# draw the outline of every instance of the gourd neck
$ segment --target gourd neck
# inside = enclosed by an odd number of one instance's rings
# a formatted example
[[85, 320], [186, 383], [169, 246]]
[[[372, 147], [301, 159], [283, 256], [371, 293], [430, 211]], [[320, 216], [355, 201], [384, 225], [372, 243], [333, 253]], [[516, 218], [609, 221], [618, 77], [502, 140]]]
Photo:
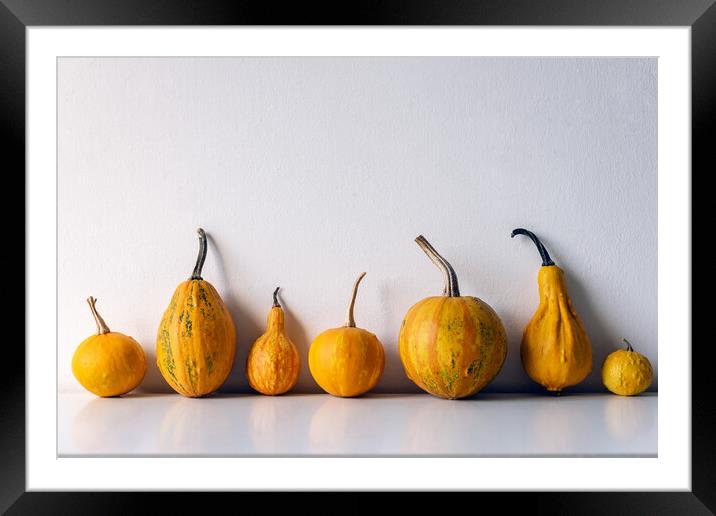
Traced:
[[273, 294], [273, 304], [268, 317], [268, 327], [277, 329], [282, 330], [284, 326], [284, 314], [281, 306], [277, 298], [277, 294], [280, 287], [277, 287]]
[[555, 265], [550, 266], [544, 266], [539, 269], [538, 274], [538, 282], [540, 293], [540, 298], [543, 300], [550, 299], [548, 300], [558, 301], [561, 294], [567, 295], [563, 270]]
[[198, 234], [200, 244], [197, 258], [195, 266], [192, 274], [190, 278], [192, 280], [201, 280], [203, 279], [201, 275], [207, 252], [207, 238], [205, 233], [202, 228], [198, 228], [197, 232]]
[[623, 338], [623, 341], [626, 346], [626, 351], [631, 352], [635, 351], [634, 350], [634, 349], [629, 341], [625, 338]]
[[532, 232], [528, 230], [521, 228], [516, 228], [511, 232], [511, 237], [514, 238], [514, 236], [519, 234], [528, 236], [535, 244], [542, 260], [542, 266], [551, 266], [555, 265], [554, 261], [550, 257], [546, 249], [542, 243], [536, 235]]
[[351, 298], [347, 313], [347, 318], [344, 327], [356, 327], [354, 316], [354, 309], [358, 288], [360, 283], [366, 274], [366, 272], [362, 272], [356, 280], [353, 287]]
[[443, 273], [444, 285], [443, 295], [450, 297], [459, 297], [460, 294], [457, 276], [453, 268], [447, 260], [439, 254], [423, 235], [419, 235], [415, 241], [431, 260]]
[[97, 334], [100, 335], [110, 333], [110, 330], [106, 323], [103, 319], [98, 312], [96, 308], [96, 303], [97, 299], [91, 296], [87, 300], [96, 323], [97, 327]]

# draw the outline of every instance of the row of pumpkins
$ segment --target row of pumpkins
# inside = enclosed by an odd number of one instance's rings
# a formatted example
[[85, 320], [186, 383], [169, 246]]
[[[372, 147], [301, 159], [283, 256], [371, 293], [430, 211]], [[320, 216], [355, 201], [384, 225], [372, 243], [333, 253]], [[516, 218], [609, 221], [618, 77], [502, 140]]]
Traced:
[[[444, 275], [443, 295], [424, 298], [409, 309], [402, 323], [399, 335], [399, 354], [407, 377], [425, 391], [440, 398], [453, 399], [471, 396], [482, 389], [496, 377], [503, 365], [507, 351], [506, 333], [498, 315], [487, 303], [473, 296], [461, 296], [456, 273], [448, 261], [421, 235], [415, 241]], [[177, 287], [159, 325], [156, 347], [157, 365], [164, 378], [175, 391], [187, 397], [201, 397], [216, 391], [228, 377], [234, 363], [236, 348], [235, 325], [217, 290], [201, 276], [207, 250], [206, 232], [199, 228], [200, 250], [192, 276]], [[524, 331], [521, 347], [522, 364], [529, 377], [550, 391], [558, 392], [581, 382], [592, 370], [592, 354], [590, 341], [568, 295], [563, 271], [553, 262], [543, 244], [533, 232], [518, 227], [511, 235], [525, 235], [532, 239], [543, 261], [538, 276], [540, 305]], [[384, 349], [376, 335], [355, 325], [354, 307], [363, 272], [355, 281], [345, 324], [325, 331], [316, 337], [309, 348], [308, 361], [310, 372], [318, 385], [333, 396], [352, 397], [370, 391], [377, 383], [384, 369]], [[110, 330], [96, 309], [96, 299], [89, 297], [88, 302], [97, 325], [97, 333], [82, 342], [73, 356], [72, 367], [75, 378], [90, 392], [103, 397], [125, 394], [138, 386], [146, 373], [146, 361], [143, 349], [132, 337]], [[274, 293], [266, 332], [255, 341], [247, 355], [246, 372], [250, 386], [264, 395], [278, 395], [290, 391], [297, 382], [301, 360], [297, 348], [284, 331], [284, 313], [277, 299], [278, 287]], [[627, 348], [608, 355], [602, 367], [602, 381], [609, 390], [619, 395], [634, 395], [643, 392], [651, 384], [653, 373], [648, 358], [636, 352], [626, 340]]]

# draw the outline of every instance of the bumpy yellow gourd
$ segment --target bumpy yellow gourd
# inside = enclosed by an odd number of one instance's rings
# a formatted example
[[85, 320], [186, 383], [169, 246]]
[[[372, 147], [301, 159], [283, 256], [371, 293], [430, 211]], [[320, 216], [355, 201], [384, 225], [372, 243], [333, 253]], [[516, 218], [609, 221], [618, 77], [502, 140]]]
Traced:
[[552, 261], [542, 243], [535, 234], [519, 227], [512, 232], [512, 237], [521, 234], [529, 236], [537, 247], [543, 262], [538, 277], [540, 302], [536, 312], [524, 330], [521, 347], [521, 358], [524, 369], [530, 378], [551, 391], [559, 392], [564, 388], [578, 384], [589, 374], [592, 368], [592, 354], [591, 345], [581, 320], [575, 311], [568, 293], [563, 271]]
[[634, 350], [629, 341], [623, 339], [627, 349], [620, 349], [608, 355], [603, 363], [601, 372], [603, 385], [613, 393], [618, 395], [629, 396], [640, 394], [651, 385], [653, 378], [653, 370], [648, 358]]
[[97, 396], [106, 397], [122, 395], [134, 389], [141, 383], [146, 371], [146, 360], [144, 350], [133, 338], [118, 332], [112, 332], [96, 309], [96, 299], [90, 296], [87, 300], [97, 325], [97, 334], [89, 337], [80, 344], [73, 355], [72, 364], [72, 370], [75, 377], [82, 386]]
[[442, 271], [445, 284], [442, 296], [428, 297], [413, 305], [404, 317], [399, 336], [399, 353], [406, 375], [420, 388], [435, 396], [448, 399], [456, 399], [471, 396], [482, 389], [497, 376], [505, 361], [507, 350], [506, 334], [499, 316], [488, 304], [476, 297], [460, 295], [457, 276], [451, 266], [421, 234], [415, 241], [428, 256]]
[[372, 389], [377, 383], [384, 369], [384, 349], [378, 338], [372, 333], [356, 326], [353, 313], [358, 286], [366, 273], [362, 273], [354, 284], [347, 321], [343, 327], [328, 329], [316, 337], [309, 348], [309, 369], [314, 379], [323, 390], [335, 396], [346, 397], [358, 396]]
[[236, 350], [236, 340], [235, 327], [229, 311], [215, 288], [200, 276], [206, 256], [207, 244], [205, 232], [199, 227], [200, 250], [192, 276], [177, 287], [159, 325], [156, 345], [157, 365], [163, 377], [174, 390], [187, 397], [200, 397], [211, 393], [218, 389], [227, 378], [233, 366]]
[[273, 293], [274, 302], [268, 316], [267, 329], [253, 344], [248, 353], [246, 369], [249, 385], [255, 390], [266, 395], [279, 395], [287, 392], [294, 387], [299, 377], [300, 361], [298, 350], [295, 345], [285, 333], [284, 322], [284, 313], [277, 298], [278, 288]]

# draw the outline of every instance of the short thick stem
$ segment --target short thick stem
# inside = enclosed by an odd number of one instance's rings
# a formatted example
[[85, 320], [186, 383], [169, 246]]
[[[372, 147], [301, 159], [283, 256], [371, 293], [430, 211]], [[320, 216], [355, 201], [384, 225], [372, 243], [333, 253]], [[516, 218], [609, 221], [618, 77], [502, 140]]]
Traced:
[[202, 228], [198, 228], [197, 232], [199, 237], [200, 245], [196, 263], [190, 280], [202, 280], [202, 276], [201, 276], [204, 263], [206, 258], [207, 250], [207, 240], [205, 232]]
[[517, 228], [512, 231], [511, 236], [512, 238], [516, 235], [520, 234], [528, 236], [532, 240], [536, 246], [541, 257], [543, 266], [550, 266], [555, 265], [554, 261], [550, 257], [546, 249], [542, 243], [536, 235], [532, 232], [528, 230], [521, 228]]
[[351, 299], [348, 309], [346, 323], [343, 325], [346, 327], [356, 327], [354, 316], [354, 309], [358, 288], [360, 283], [366, 274], [366, 272], [362, 272], [356, 280], [353, 287]]
[[415, 240], [420, 247], [430, 259], [441, 271], [443, 273], [444, 285], [443, 295], [446, 295], [450, 297], [459, 297], [460, 295], [457, 275], [449, 262], [436, 251], [423, 235], [419, 235]]
[[110, 330], [106, 323], [103, 319], [99, 314], [96, 308], [96, 303], [97, 299], [91, 296], [87, 300], [96, 323], [97, 327], [97, 334], [100, 335], [110, 333]]

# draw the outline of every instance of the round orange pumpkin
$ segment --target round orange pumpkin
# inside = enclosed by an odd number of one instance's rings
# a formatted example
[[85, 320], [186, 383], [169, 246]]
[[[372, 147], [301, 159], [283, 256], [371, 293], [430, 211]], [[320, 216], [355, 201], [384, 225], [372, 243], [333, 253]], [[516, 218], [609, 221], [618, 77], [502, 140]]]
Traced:
[[507, 351], [506, 333], [498, 315], [487, 303], [475, 297], [460, 295], [457, 276], [451, 265], [421, 235], [415, 239], [421, 248], [442, 271], [445, 282], [443, 295], [423, 299], [409, 309], [403, 321], [399, 336], [399, 353], [406, 375], [423, 390], [435, 396], [448, 399], [455, 399], [471, 396], [486, 386], [501, 370]]
[[100, 397], [112, 397], [128, 393], [137, 387], [144, 378], [146, 371], [146, 360], [144, 351], [140, 344], [133, 338], [121, 333], [111, 331], [96, 309], [96, 299], [90, 296], [87, 300], [96, 323], [98, 333], [82, 341], [75, 351], [72, 361], [72, 371], [79, 383], [87, 390]]
[[349, 307], [347, 321], [344, 326], [326, 330], [316, 337], [309, 348], [309, 369], [314, 379], [323, 390], [335, 396], [344, 397], [358, 396], [372, 389], [377, 383], [384, 369], [384, 349], [378, 338], [372, 333], [356, 326], [353, 313], [358, 286], [366, 273], [362, 273], [355, 282]]

